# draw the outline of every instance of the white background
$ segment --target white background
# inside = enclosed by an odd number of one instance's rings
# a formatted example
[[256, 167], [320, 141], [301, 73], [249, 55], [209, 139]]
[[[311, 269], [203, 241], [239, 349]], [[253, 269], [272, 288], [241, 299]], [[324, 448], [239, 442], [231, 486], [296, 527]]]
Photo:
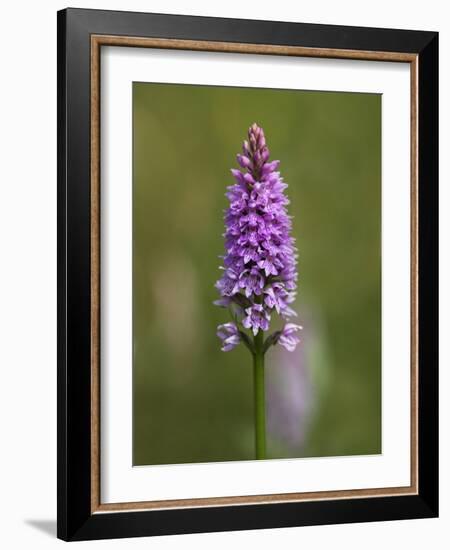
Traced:
[[[0, 387], [0, 491], [1, 545], [6, 548], [52, 548], [63, 543], [54, 539], [56, 507], [56, 16], [56, 10], [65, 7], [65, 3], [49, 0], [45, 3], [21, 2], [2, 6], [0, 133], [1, 168], [0, 233], [1, 266], [0, 277], [0, 361], [2, 376]], [[450, 95], [450, 30], [444, 2], [439, 0], [400, 2], [378, 0], [375, 4], [351, 0], [298, 3], [288, 0], [274, 2], [229, 0], [219, 5], [204, 1], [172, 1], [110, 1], [77, 2], [78, 7], [115, 9], [298, 21], [321, 23], [436, 30], [440, 31], [441, 133], [441, 281], [450, 281], [449, 159], [450, 136], [448, 99]], [[112, 548], [134, 547], [159, 549], [252, 547], [319, 548], [330, 546], [349, 549], [391, 547], [400, 544], [410, 549], [441, 548], [448, 545], [450, 512], [450, 439], [448, 387], [450, 382], [448, 335], [450, 328], [449, 285], [444, 283], [441, 287], [441, 519], [427, 520], [212, 534], [83, 543], [83, 548], [105, 547]]]

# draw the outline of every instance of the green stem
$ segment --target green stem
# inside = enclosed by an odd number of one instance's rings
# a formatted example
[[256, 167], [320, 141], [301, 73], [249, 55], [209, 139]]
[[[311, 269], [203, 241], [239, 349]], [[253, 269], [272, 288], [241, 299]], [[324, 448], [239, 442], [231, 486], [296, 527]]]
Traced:
[[255, 441], [256, 459], [266, 459], [265, 429], [265, 397], [264, 366], [264, 353], [263, 348], [264, 342], [263, 331], [260, 329], [254, 339], [254, 352], [253, 356], [254, 364], [254, 408], [255, 430]]

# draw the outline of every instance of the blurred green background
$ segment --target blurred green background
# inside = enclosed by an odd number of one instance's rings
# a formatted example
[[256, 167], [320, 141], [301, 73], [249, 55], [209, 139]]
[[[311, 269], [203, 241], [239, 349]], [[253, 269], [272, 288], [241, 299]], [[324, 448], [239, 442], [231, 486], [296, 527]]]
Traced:
[[381, 453], [381, 95], [365, 94], [133, 83], [133, 187], [133, 320], [134, 342], [133, 392], [133, 465], [241, 460], [254, 459], [252, 360], [244, 345], [228, 353], [221, 352], [215, 326], [229, 320], [226, 311], [211, 304], [218, 297], [214, 284], [219, 276], [219, 255], [223, 253], [223, 210], [228, 206], [224, 193], [233, 181], [230, 172], [249, 125], [255, 121], [264, 128], [272, 159], [281, 159], [280, 172], [289, 186], [290, 210], [299, 253], [299, 290], [295, 308], [304, 327], [301, 344], [294, 355], [278, 347], [267, 352], [268, 454], [271, 458]]

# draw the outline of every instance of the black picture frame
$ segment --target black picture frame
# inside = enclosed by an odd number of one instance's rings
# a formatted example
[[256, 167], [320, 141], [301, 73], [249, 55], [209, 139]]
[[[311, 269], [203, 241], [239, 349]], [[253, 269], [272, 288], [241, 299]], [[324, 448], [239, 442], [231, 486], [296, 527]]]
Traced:
[[[430, 32], [214, 18], [78, 9], [67, 9], [58, 12], [58, 363], [58, 509], [57, 536], [64, 540], [79, 540], [267, 528], [434, 517], [438, 516], [438, 33]], [[418, 65], [418, 328], [418, 494], [371, 498], [349, 498], [292, 502], [92, 513], [91, 499], [93, 479], [91, 453], [91, 258], [91, 149], [90, 72], [92, 35], [105, 35], [289, 46], [372, 52], [399, 52], [417, 55]]]

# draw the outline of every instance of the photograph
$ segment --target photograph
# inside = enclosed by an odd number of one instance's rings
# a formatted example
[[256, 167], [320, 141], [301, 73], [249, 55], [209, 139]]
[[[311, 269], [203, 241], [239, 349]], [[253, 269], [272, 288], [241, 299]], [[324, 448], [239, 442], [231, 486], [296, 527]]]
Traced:
[[381, 403], [381, 195], [382, 94], [133, 82], [133, 206], [133, 466], [364, 455], [382, 454]]

